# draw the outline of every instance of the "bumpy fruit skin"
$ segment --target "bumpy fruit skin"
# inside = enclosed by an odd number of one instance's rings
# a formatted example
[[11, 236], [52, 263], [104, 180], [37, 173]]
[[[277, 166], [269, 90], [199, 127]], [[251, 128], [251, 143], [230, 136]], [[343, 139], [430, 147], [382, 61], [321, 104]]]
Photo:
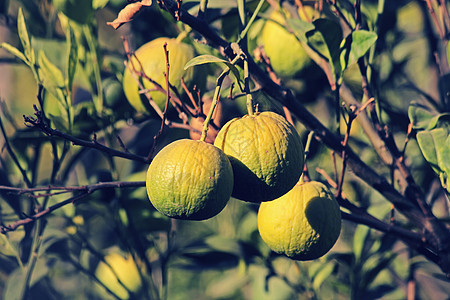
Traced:
[[233, 186], [233, 173], [231, 165], [227, 157], [220, 149], [203, 141], [183, 139], [173, 142], [162, 149], [154, 158], [148, 169], [146, 184], [148, 195], [151, 202], [156, 209], [165, 215], [174, 218], [192, 220], [202, 220], [210, 218], [222, 211], [230, 198]]
[[[169, 82], [176, 87], [179, 92], [182, 92], [181, 78], [182, 76], [188, 85], [194, 80], [195, 74], [195, 68], [190, 68], [184, 72], [184, 65], [195, 56], [193, 47], [189, 45], [170, 38], [162, 37], [151, 41], [145, 44], [135, 51], [135, 56], [139, 59], [133, 58], [131, 62], [128, 62], [128, 66], [125, 70], [123, 80], [123, 87], [125, 95], [129, 102], [138, 112], [144, 113], [151, 111], [150, 104], [145, 96], [139, 94], [139, 87], [132, 73], [132, 62], [134, 67], [137, 71], [141, 70], [139, 62], [140, 62], [145, 74], [157, 83], [166, 90], [166, 84], [164, 74], [166, 71], [166, 60], [163, 46], [166, 42], [169, 55], [169, 62], [170, 66], [169, 73]], [[166, 102], [166, 93], [159, 90], [155, 90], [156, 86], [147, 79], [142, 79], [143, 85], [146, 89], [151, 90], [150, 95], [159, 107], [163, 109]]]
[[247, 115], [241, 118], [236, 118], [226, 123], [219, 132], [213, 145], [219, 148], [227, 154], [233, 167], [234, 178], [233, 197], [250, 202], [257, 202], [273, 200], [288, 192], [297, 182], [303, 170], [304, 156], [304, 148], [296, 130], [284, 117], [272, 112], [255, 113], [253, 116]]
[[271, 14], [271, 20], [266, 21], [261, 34], [261, 42], [264, 46], [264, 51], [270, 59], [270, 62], [276, 74], [281, 77], [292, 77], [309, 64], [311, 60], [301, 44], [294, 35], [289, 32], [283, 27], [278, 24], [279, 23], [283, 24], [284, 22], [283, 18], [280, 13], [276, 12]]
[[290, 191], [278, 199], [268, 202], [261, 203], [258, 213], [258, 229], [263, 240], [273, 251], [283, 254], [295, 260], [312, 260], [321, 257], [329, 251], [338, 239], [340, 233], [341, 223], [341, 216], [339, 206], [333, 195], [326, 186], [319, 182], [311, 181], [313, 182], [299, 183]]
[[[104, 263], [100, 262], [96, 270], [96, 277], [109, 289], [118, 297], [121, 299], [129, 299], [130, 297], [128, 292], [119, 282], [117, 278], [131, 291], [136, 293], [141, 288], [142, 284], [140, 275], [133, 258], [129, 255], [124, 257], [117, 253], [113, 253], [105, 257], [106, 262], [110, 265], [113, 271]], [[114, 273], [118, 274], [117, 277]]]

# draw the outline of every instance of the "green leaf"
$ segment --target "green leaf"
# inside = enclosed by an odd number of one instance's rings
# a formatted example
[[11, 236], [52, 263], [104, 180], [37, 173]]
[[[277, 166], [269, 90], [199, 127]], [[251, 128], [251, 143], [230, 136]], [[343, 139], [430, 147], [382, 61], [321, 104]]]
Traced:
[[397, 253], [392, 252], [388, 252], [381, 255], [376, 254], [368, 258], [365, 262], [363, 267], [362, 278], [360, 282], [361, 286], [366, 287], [370, 285], [380, 273], [381, 271], [385, 270], [392, 261], [397, 257]]
[[318, 19], [313, 22], [315, 29], [306, 33], [309, 45], [323, 56], [327, 58], [331, 65], [333, 69], [339, 71], [340, 67], [339, 57], [340, 51], [340, 46], [342, 39], [342, 31], [340, 26], [336, 22], [326, 19]]
[[438, 128], [431, 130], [425, 130], [417, 133], [416, 137], [421, 151], [424, 157], [441, 180], [441, 184], [450, 192], [450, 188], [448, 183], [448, 179], [450, 176], [450, 136], [448, 130], [444, 128]]
[[370, 237], [370, 228], [366, 226], [360, 225], [356, 228], [354, 235], [353, 242], [353, 250], [356, 262], [363, 258], [362, 257], [364, 251], [367, 247], [366, 248], [367, 241]]
[[44, 86], [50, 89], [55, 88], [64, 88], [65, 84], [64, 78], [61, 71], [48, 59], [43, 51], [39, 51], [38, 57], [39, 69], [40, 73]]
[[72, 87], [77, 65], [78, 57], [78, 50], [76, 38], [73, 30], [69, 23], [67, 26], [66, 32], [67, 48], [67, 54], [66, 77], [66, 84], [69, 91], [72, 91]]
[[24, 54], [19, 50], [13, 46], [7, 43], [2, 43], [0, 46], [9, 52], [13, 55], [20, 59], [27, 64], [28, 64], [28, 61]]
[[[6, 283], [4, 293], [4, 299], [13, 300], [18, 300], [23, 298], [21, 294], [26, 274], [25, 275], [26, 269], [17, 269], [9, 275]], [[35, 267], [34, 267], [30, 282], [30, 287], [31, 287], [38, 282], [48, 274], [49, 270], [46, 259], [41, 258], [37, 259]]]
[[26, 24], [23, 13], [22, 8], [19, 8], [17, 20], [18, 32], [21, 43], [24, 49], [24, 52], [25, 56], [30, 64], [33, 65], [35, 64], [35, 54], [31, 44], [31, 40], [29, 36]]
[[[20, 257], [18, 249], [18, 242], [13, 242], [15, 241], [9, 237], [11, 237], [11, 233], [7, 234], [9, 235], [1, 234], [0, 237], [0, 253], [3, 255], [16, 257], [16, 260], [17, 258], [19, 264], [21, 264]], [[19, 235], [23, 238], [24, 234], [23, 232], [19, 232], [19, 234], [14, 234], [15, 236]]]
[[364, 30], [355, 31], [345, 39], [342, 41], [341, 48], [341, 56], [340, 56], [342, 71], [343, 71], [349, 66], [356, 62], [360, 58], [364, 56], [367, 52], [375, 43], [378, 37], [376, 33]]
[[210, 63], [222, 63], [226, 65], [232, 72], [237, 80], [239, 81], [240, 79], [240, 75], [238, 69], [232, 64], [228, 61], [217, 57], [212, 55], [201, 55], [196, 57], [195, 57], [185, 64], [187, 65], [184, 66], [184, 70], [186, 70], [191, 67], [193, 67], [199, 65]]
[[409, 106], [408, 110], [408, 114], [410, 121], [412, 124], [414, 129], [424, 129], [428, 128], [429, 125], [432, 120], [436, 115], [437, 113], [432, 111], [431, 108], [430, 108], [419, 103], [413, 102]]
[[315, 275], [312, 280], [313, 280], [313, 287], [315, 291], [319, 291], [322, 284], [333, 272], [335, 268], [335, 264], [331, 262], [324, 264]]
[[311, 31], [315, 30], [315, 26], [311, 23], [298, 19], [287, 19], [286, 21], [288, 26], [292, 31], [295, 36], [301, 41], [308, 44], [308, 40], [306, 34]]

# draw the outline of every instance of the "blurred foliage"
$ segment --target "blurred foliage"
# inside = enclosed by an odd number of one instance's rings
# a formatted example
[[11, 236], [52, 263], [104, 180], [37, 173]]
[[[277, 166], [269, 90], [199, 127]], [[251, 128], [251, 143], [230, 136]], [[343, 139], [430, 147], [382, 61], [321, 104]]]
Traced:
[[[140, 299], [405, 299], [412, 286], [417, 299], [446, 299], [450, 293], [449, 281], [436, 265], [410, 249], [393, 234], [380, 232], [345, 220], [339, 241], [328, 254], [313, 262], [295, 262], [270, 251], [258, 234], [256, 220], [257, 205], [232, 199], [223, 212], [209, 220], [198, 222], [171, 220], [163, 216], [152, 207], [143, 187], [101, 190], [52, 212], [49, 216], [27, 224], [0, 236], [0, 299], [113, 299], [119, 297], [97, 279], [96, 268], [110, 252], [133, 257], [140, 273], [142, 283], [137, 291], [129, 291], [131, 296]], [[189, 136], [189, 130], [166, 127], [154, 146], [161, 124], [161, 119], [135, 113], [122, 92], [122, 77], [126, 56], [121, 37], [126, 35], [133, 50], [156, 37], [186, 35], [185, 41], [192, 44], [208, 65], [209, 78], [207, 88], [200, 93], [206, 97], [212, 96], [217, 78], [224, 66], [217, 50], [207, 45], [201, 36], [173, 18], [155, 4], [115, 32], [106, 22], [114, 19], [127, 2], [118, 0], [9, 0], [0, 3], [0, 66], [0, 119], [4, 134], [0, 136], [0, 185], [25, 188], [45, 186], [79, 186], [112, 181], [144, 181], [147, 164], [108, 155], [91, 148], [75, 146], [67, 140], [51, 137], [24, 125], [22, 115], [34, 115], [33, 105], [44, 110], [51, 127], [84, 140], [92, 140], [110, 147], [146, 157], [152, 148], [156, 151], [172, 141]], [[450, 194], [449, 75], [440, 76], [434, 58], [438, 36], [424, 1], [405, 0], [387, 1], [366, 0], [361, 3], [363, 30], [351, 33], [327, 1], [298, 1], [315, 10], [311, 22], [294, 18], [289, 21], [295, 35], [330, 61], [337, 81], [346, 84], [358, 100], [364, 99], [357, 59], [364, 58], [370, 66], [370, 84], [376, 94], [379, 115], [405, 153], [406, 162], [438, 218], [449, 224], [449, 201], [445, 189]], [[294, 76], [279, 79], [328, 128], [342, 135], [345, 122], [336, 122], [336, 104], [326, 76], [317, 64], [312, 63]], [[77, 195], [75, 191], [45, 195], [45, 191], [18, 194], [0, 190], [0, 224], [7, 225], [32, 215], [40, 208], [45, 208]], [[346, 174], [343, 190], [344, 197], [383, 221], [390, 223], [394, 212], [391, 204], [350, 171]], [[239, 11], [235, 0], [209, 0], [206, 21], [228, 41], [235, 42], [239, 34]], [[348, 143], [363, 161], [388, 179], [393, 171], [382, 163], [357, 117]], [[222, 119], [227, 120], [246, 113], [244, 97], [235, 83], [243, 74], [241, 67], [233, 67], [234, 76], [227, 77], [222, 88]], [[325, 173], [334, 178], [333, 153], [321, 143], [312, 142], [308, 158], [309, 177], [326, 183]], [[275, 1], [267, 1], [249, 33], [249, 48], [256, 49], [260, 32]], [[270, 110], [284, 114], [281, 104], [263, 92], [256, 90], [252, 92], [258, 111]], [[342, 15], [355, 27], [353, 1], [336, 1]], [[199, 8], [199, 1], [184, 0], [183, 7], [195, 16]], [[412, 225], [400, 215], [395, 213], [394, 220], [407, 229]], [[303, 124], [295, 121], [297, 128], [305, 142], [308, 133]], [[260, 1], [248, 0], [247, 5], [249, 17]], [[168, 111], [167, 118], [180, 122], [178, 112]], [[405, 144], [409, 123], [414, 128], [409, 143]], [[41, 104], [36, 98], [43, 86]], [[343, 121], [349, 118], [341, 107]], [[285, 1], [292, 9], [294, 1]], [[7, 147], [16, 155], [13, 159]]]

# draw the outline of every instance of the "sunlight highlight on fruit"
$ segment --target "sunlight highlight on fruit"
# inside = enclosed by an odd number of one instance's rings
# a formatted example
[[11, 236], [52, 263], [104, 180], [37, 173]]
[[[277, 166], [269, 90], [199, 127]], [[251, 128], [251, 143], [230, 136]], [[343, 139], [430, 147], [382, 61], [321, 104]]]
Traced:
[[319, 258], [328, 252], [333, 246], [337, 240], [340, 234], [341, 222], [341, 217], [339, 205], [332, 194], [325, 185], [319, 182], [314, 181], [305, 183], [299, 182], [291, 191], [279, 198], [272, 201], [261, 203], [258, 213], [258, 229], [262, 239], [273, 251], [283, 254], [295, 260], [311, 260]]
[[257, 202], [272, 200], [286, 193], [296, 184], [303, 170], [304, 156], [304, 151], [302, 143], [296, 130], [284, 117], [272, 112], [261, 112], [251, 116], [247, 115], [241, 118], [236, 118], [225, 124], [219, 132], [214, 144], [225, 152], [228, 156], [232, 165], [235, 178], [233, 192], [233, 197], [246, 201]]
[[203, 141], [183, 139], [174, 142], [165, 147], [157, 154], [148, 168], [146, 184], [148, 196], [151, 202], [157, 210], [167, 216], [179, 219], [202, 220], [210, 218], [222, 211], [230, 198], [233, 186], [233, 174], [230, 162], [227, 157], [220, 149]]

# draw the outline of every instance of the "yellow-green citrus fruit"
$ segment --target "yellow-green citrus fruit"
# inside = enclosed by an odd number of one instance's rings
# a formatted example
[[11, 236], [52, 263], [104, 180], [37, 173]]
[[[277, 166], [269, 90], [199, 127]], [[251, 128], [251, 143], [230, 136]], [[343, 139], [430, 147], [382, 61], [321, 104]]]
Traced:
[[333, 246], [339, 237], [341, 225], [341, 216], [339, 206], [337, 202], [332, 194], [325, 185], [319, 182], [312, 181], [303, 183], [299, 182], [291, 191], [279, 198], [272, 201], [261, 203], [258, 213], [258, 230], [264, 242], [274, 251], [285, 255], [296, 260], [312, 260], [320, 257], [327, 253]]
[[257, 202], [273, 200], [288, 192], [297, 182], [302, 172], [304, 160], [304, 151], [302, 143], [296, 130], [284, 117], [272, 112], [263, 112], [231, 120], [222, 127], [217, 136], [214, 144], [228, 155], [233, 168], [234, 178], [233, 197], [250, 202]]
[[261, 43], [263, 44], [265, 52], [270, 59], [270, 62], [276, 74], [281, 77], [292, 77], [309, 64], [311, 60], [301, 44], [295, 36], [289, 32], [282, 26], [277, 23], [284, 24], [284, 20], [281, 14], [277, 12], [273, 12], [271, 15], [271, 20], [266, 21], [261, 34]]
[[[124, 73], [123, 82], [123, 86], [124, 92], [130, 104], [134, 107], [136, 111], [143, 113], [151, 111], [150, 105], [145, 95], [139, 95], [139, 87], [132, 72], [132, 65], [137, 71], [141, 71], [140, 64], [145, 74], [151, 79], [158, 83], [162, 88], [166, 89], [166, 82], [164, 74], [166, 71], [166, 60], [163, 45], [167, 42], [167, 49], [169, 53], [169, 81], [181, 94], [183, 91], [181, 81], [181, 76], [188, 85], [193, 84], [195, 68], [190, 68], [185, 71], [184, 65], [194, 57], [194, 48], [189, 45], [170, 38], [162, 37], [151, 41], [145, 44], [135, 51], [135, 56], [129, 63]], [[141, 79], [144, 87], [150, 91], [150, 95], [157, 105], [163, 110], [166, 102], [166, 93], [160, 90], [157, 90], [155, 85], [146, 79]]]
[[203, 141], [183, 139], [171, 143], [162, 149], [154, 158], [148, 169], [146, 183], [148, 196], [155, 209], [167, 216], [178, 219], [201, 220], [210, 218], [222, 211], [230, 198], [233, 186], [233, 173], [231, 165], [227, 157], [220, 149]]
[[105, 257], [105, 260], [110, 266], [102, 262], [99, 263], [95, 273], [96, 277], [111, 291], [118, 297], [121, 299], [129, 299], [130, 297], [128, 290], [132, 292], [136, 292], [141, 288], [142, 284], [141, 278], [138, 269], [133, 259], [129, 254], [125, 257], [117, 253], [113, 253]]

